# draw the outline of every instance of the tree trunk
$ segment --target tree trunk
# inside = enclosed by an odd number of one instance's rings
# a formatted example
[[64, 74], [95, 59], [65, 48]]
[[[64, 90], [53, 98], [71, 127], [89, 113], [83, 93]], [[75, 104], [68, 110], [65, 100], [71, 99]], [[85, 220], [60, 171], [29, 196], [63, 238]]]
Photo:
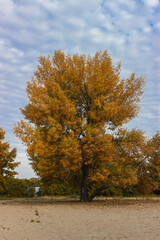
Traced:
[[89, 169], [89, 165], [83, 165], [82, 170], [82, 179], [81, 192], [81, 196], [80, 201], [83, 202], [88, 202], [88, 181]]
[[100, 187], [101, 188], [96, 189], [92, 195], [88, 197], [88, 202], [90, 202], [98, 195], [104, 190], [113, 186], [112, 184], [107, 184]]

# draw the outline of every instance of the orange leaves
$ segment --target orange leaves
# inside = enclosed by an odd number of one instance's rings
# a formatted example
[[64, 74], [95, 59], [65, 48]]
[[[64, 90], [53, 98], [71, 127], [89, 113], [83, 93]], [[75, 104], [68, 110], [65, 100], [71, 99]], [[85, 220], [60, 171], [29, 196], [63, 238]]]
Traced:
[[114, 165], [111, 169], [110, 176], [111, 176], [110, 180], [113, 184], [115, 186], [120, 186], [124, 188], [131, 186], [134, 186], [138, 181], [137, 177], [135, 173], [131, 167], [131, 166], [126, 164], [125, 161], [121, 164], [120, 160], [116, 167]]
[[158, 162], [153, 164], [152, 159], [154, 159], [155, 153], [159, 149], [159, 145], [156, 145], [156, 150], [150, 151], [153, 144], [153, 139], [154, 139], [154, 143], [156, 142], [154, 138], [152, 139], [147, 142], [147, 138], [144, 135], [143, 131], [134, 129], [130, 131], [126, 129], [119, 129], [119, 131], [115, 134], [113, 139], [115, 146], [115, 154], [112, 162], [109, 168], [110, 172], [111, 172], [110, 176], [110, 181], [112, 181], [114, 185], [126, 187], [128, 186], [137, 185], [137, 189], [141, 192], [145, 193], [150, 192], [158, 186], [157, 182], [158, 178], [158, 171], [157, 166], [160, 166]]
[[59, 126], [56, 125], [52, 127], [48, 130], [47, 137], [47, 142], [56, 142], [58, 140], [60, 133], [61, 135], [62, 129], [62, 128], [60, 124], [57, 125]]
[[[129, 170], [125, 171], [122, 167], [132, 159], [134, 154], [139, 159], [142, 153], [135, 147], [126, 141], [137, 139], [140, 145], [140, 137], [134, 133], [127, 135], [127, 133], [122, 133], [124, 139], [119, 146], [113, 143], [112, 135], [106, 133], [106, 129], [113, 129], [132, 119], [138, 113], [140, 97], [143, 91], [144, 82], [144, 78], [136, 78], [134, 73], [127, 79], [120, 79], [120, 64], [114, 67], [110, 56], [107, 51], [101, 51], [96, 53], [94, 57], [75, 54], [72, 56], [60, 50], [56, 50], [52, 58], [41, 56], [39, 59], [39, 64], [31, 81], [27, 83], [27, 94], [29, 98], [29, 103], [21, 111], [25, 119], [16, 124], [14, 130], [17, 136], [26, 144], [28, 153], [32, 162], [33, 167], [42, 178], [52, 181], [56, 178], [67, 177], [72, 174], [82, 175], [80, 171], [84, 166], [89, 168], [89, 178], [91, 182], [106, 182], [111, 173], [124, 176], [130, 172], [130, 178], [133, 183], [134, 176], [133, 172]], [[121, 166], [118, 170], [118, 163]], [[116, 153], [116, 146], [118, 150]], [[113, 171], [115, 167], [117, 170]]]
[[28, 83], [27, 93], [29, 94], [30, 102], [25, 108], [26, 109], [21, 110], [25, 117], [33, 123], [37, 124], [38, 125], [43, 124], [47, 124], [49, 118], [53, 118], [56, 123], [59, 119], [68, 123], [73, 120], [72, 119], [76, 112], [76, 110], [73, 103], [67, 97], [62, 89], [59, 84], [54, 82], [50, 82], [50, 79], [47, 79], [43, 84], [39, 84], [34, 80], [30, 83]]
[[89, 125], [86, 129], [86, 135], [83, 137], [81, 145], [82, 145], [83, 158], [84, 164], [89, 165], [87, 164], [96, 165], [97, 160], [100, 164], [100, 162], [106, 162], [106, 163], [111, 161], [113, 152], [113, 148], [112, 139], [111, 135], [107, 134], [109, 135], [103, 134], [103, 132], [102, 131], [96, 128], [94, 128], [90, 126]]
[[34, 132], [35, 134], [34, 130], [35, 132], [35, 127], [34, 127], [30, 124], [22, 120], [21, 121], [15, 124], [14, 128], [14, 132], [18, 138], [19, 137], [25, 144], [26, 145], [27, 145], [33, 142], [35, 137]]
[[61, 164], [64, 168], [68, 168], [73, 171], [76, 171], [81, 169], [82, 159], [81, 148], [80, 150], [79, 142], [75, 139], [71, 137], [64, 137], [61, 142], [59, 147], [60, 153], [60, 160]]
[[95, 99], [94, 102], [95, 107], [101, 108], [102, 106], [101, 101], [99, 99]]
[[35, 153], [38, 154], [38, 155], [43, 157], [44, 156], [48, 157], [46, 156], [47, 154], [46, 153], [48, 149], [45, 147], [49, 147], [45, 145], [47, 144], [43, 144], [45, 143], [42, 141], [37, 141], [34, 148]]
[[108, 102], [104, 104], [104, 108], [102, 109], [104, 109], [103, 114], [104, 118], [109, 120], [110, 122], [112, 118], [119, 110], [119, 107], [117, 103], [118, 102], [111, 101], [113, 102]]
[[14, 147], [10, 152], [10, 148], [9, 143], [3, 141], [5, 138], [5, 132], [1, 126], [0, 128], [0, 191], [3, 191], [6, 187], [6, 178], [10, 176], [15, 176], [13, 175], [17, 174], [14, 170], [19, 164], [19, 162], [15, 162], [14, 160], [16, 156], [16, 150]]
[[5, 138], [5, 132], [1, 126], [0, 128], [0, 141], [4, 140]]
[[115, 159], [118, 163], [118, 165], [122, 165], [125, 169], [125, 165], [126, 166], [133, 170], [133, 174], [136, 174], [137, 169], [136, 166], [139, 166], [139, 163], [144, 162], [145, 158], [146, 149], [146, 145], [145, 138], [142, 131], [134, 129], [130, 131], [129, 131], [126, 129], [119, 129], [119, 130], [115, 136], [114, 135], [114, 140], [116, 152]]
[[77, 112], [81, 118], [89, 118], [88, 121], [101, 126], [110, 121], [115, 126], [121, 125], [136, 116], [138, 109], [139, 97], [142, 93], [142, 89], [144, 85], [144, 78], [135, 78], [135, 74], [132, 74], [130, 78], [123, 80], [120, 79], [120, 64], [116, 67], [112, 66], [111, 58], [107, 51], [102, 52], [102, 51], [96, 53], [94, 57], [75, 54], [72, 57], [70, 54], [66, 55], [61, 50], [57, 50], [50, 61], [50, 57], [40, 57], [40, 64], [31, 83], [28, 83], [27, 91], [30, 101], [30, 103], [22, 112], [27, 118], [38, 124], [40, 120], [44, 123], [46, 120], [46, 115], [50, 115], [50, 112], [54, 113], [54, 119], [61, 118], [63, 121], [69, 119], [71, 122], [71, 116], [75, 116]]
[[97, 171], [93, 172], [95, 171], [91, 172], [91, 173], [89, 177], [90, 181], [95, 183], [102, 184], [107, 182], [108, 178], [108, 177], [110, 174], [109, 170], [108, 169], [103, 167], [104, 168], [97, 169]]
[[160, 180], [160, 132], [158, 131], [147, 143], [147, 156], [149, 157], [148, 162], [149, 160], [149, 168], [150, 174], [156, 178], [156, 179]]

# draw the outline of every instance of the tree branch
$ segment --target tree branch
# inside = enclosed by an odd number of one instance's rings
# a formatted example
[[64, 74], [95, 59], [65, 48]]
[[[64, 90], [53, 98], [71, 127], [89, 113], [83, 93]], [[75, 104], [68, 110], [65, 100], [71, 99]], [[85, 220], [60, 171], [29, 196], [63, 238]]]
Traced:
[[113, 187], [113, 184], [108, 184], [104, 185], [94, 191], [94, 192], [91, 196], [90, 195], [88, 199], [90, 203], [94, 198], [94, 197], [98, 195], [104, 190], [108, 188]]
[[131, 168], [134, 169], [140, 165], [143, 161], [142, 160], [134, 166]]

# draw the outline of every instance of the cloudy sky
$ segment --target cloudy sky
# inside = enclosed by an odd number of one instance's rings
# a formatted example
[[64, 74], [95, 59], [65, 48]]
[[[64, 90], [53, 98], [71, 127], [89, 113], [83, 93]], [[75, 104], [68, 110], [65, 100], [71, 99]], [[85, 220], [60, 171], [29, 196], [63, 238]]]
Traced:
[[25, 91], [26, 81], [30, 80], [37, 65], [39, 55], [52, 55], [55, 49], [61, 49], [67, 52], [73, 53], [77, 52], [86, 54], [90, 53], [93, 55], [96, 51], [107, 49], [112, 57], [114, 64], [121, 60], [122, 62], [122, 76], [128, 76], [131, 72], [135, 72], [139, 75], [146, 76], [147, 82], [145, 92], [141, 106], [141, 111], [138, 117], [130, 122], [128, 128], [136, 127], [145, 130], [147, 136], [153, 136], [160, 127], [160, 54], [160, 16], [160, 4], [159, 0], [78, 0], [0, 0], [0, 124], [6, 132], [6, 140], [10, 142], [11, 147], [16, 147], [18, 151], [17, 160], [22, 164], [16, 169], [19, 173], [18, 177], [25, 178], [33, 177], [34, 174], [30, 166], [25, 153], [25, 149], [18, 138], [15, 137], [12, 131], [14, 123], [18, 121], [21, 117], [19, 108], [25, 106], [27, 102], [27, 97]]

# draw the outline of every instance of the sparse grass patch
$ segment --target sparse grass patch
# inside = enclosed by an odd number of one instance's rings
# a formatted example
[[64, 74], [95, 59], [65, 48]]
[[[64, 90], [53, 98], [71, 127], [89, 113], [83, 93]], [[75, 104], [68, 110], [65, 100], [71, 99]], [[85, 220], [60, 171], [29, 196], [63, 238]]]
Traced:
[[39, 216], [38, 210], [36, 208], [35, 210], [35, 215], [38, 216]]
[[40, 223], [39, 216], [40, 218], [39, 214], [38, 209], [35, 209], [35, 215], [38, 217], [35, 219], [31, 219], [30, 222], [33, 222]]

